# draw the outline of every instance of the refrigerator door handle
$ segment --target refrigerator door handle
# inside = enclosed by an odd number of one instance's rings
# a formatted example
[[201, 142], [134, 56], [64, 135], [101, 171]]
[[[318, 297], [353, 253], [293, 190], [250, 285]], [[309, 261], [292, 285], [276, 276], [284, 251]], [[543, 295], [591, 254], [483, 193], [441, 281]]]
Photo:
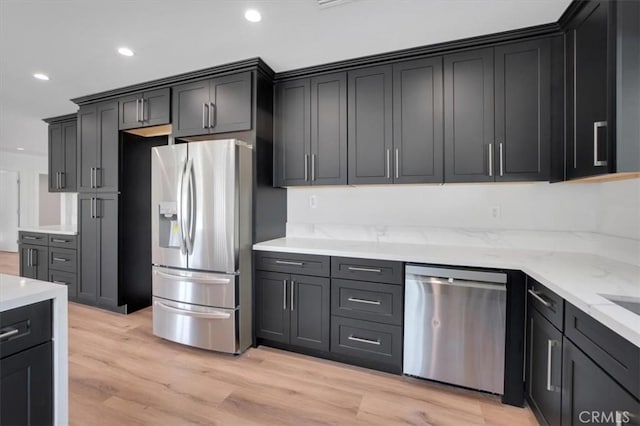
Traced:
[[185, 227], [184, 219], [185, 219], [183, 198], [184, 194], [184, 174], [186, 166], [186, 160], [181, 164], [180, 173], [178, 178], [177, 199], [177, 218], [180, 235], [180, 250], [183, 255], [187, 253], [185, 239], [185, 235], [184, 231]]
[[188, 201], [186, 206], [187, 210], [186, 219], [187, 223], [186, 232], [186, 242], [187, 252], [189, 255], [193, 254], [193, 250], [195, 234], [195, 218], [196, 212], [195, 187], [193, 167], [193, 159], [189, 159], [187, 163], [185, 174], [188, 180], [187, 187], [187, 199]]
[[212, 310], [208, 312], [201, 312], [181, 309], [167, 305], [158, 301], [154, 301], [154, 306], [165, 310], [174, 313], [192, 317], [207, 319], [228, 319], [231, 317], [231, 313], [226, 312], [222, 311]]

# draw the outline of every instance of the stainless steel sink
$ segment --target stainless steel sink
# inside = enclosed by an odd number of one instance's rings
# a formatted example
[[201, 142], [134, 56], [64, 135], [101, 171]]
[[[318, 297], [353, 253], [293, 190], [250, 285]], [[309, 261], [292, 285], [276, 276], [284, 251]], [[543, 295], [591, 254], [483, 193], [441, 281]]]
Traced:
[[636, 315], [640, 315], [640, 297], [629, 297], [612, 295], [600, 294], [601, 296], [614, 303], [636, 314]]

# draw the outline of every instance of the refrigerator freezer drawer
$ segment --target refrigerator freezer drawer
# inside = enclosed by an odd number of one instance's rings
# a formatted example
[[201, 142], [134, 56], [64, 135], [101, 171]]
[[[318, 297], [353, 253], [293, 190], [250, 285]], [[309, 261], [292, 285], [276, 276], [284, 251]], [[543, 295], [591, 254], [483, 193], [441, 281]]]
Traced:
[[153, 289], [153, 296], [185, 303], [232, 309], [237, 307], [237, 287], [237, 275], [218, 274], [166, 268], [154, 266], [152, 279]]
[[153, 297], [153, 331], [154, 335], [179, 343], [205, 349], [229, 353], [239, 353], [239, 343], [236, 334], [237, 310], [213, 308], [176, 302], [156, 297]]

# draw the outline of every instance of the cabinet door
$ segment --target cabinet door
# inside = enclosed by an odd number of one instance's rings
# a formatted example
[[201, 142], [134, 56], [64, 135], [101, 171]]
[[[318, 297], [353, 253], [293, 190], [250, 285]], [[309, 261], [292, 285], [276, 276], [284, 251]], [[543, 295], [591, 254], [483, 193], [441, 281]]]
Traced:
[[393, 93], [394, 105], [393, 109], [394, 183], [426, 183], [443, 181], [443, 97], [442, 58], [438, 57], [395, 64], [393, 70]]
[[549, 174], [550, 152], [551, 89], [550, 84], [550, 39], [543, 39], [496, 47], [495, 52], [495, 121], [496, 143], [494, 153], [494, 158], [496, 181], [548, 180]]
[[496, 168], [493, 159], [494, 145], [494, 108], [493, 49], [483, 49], [444, 56], [445, 149], [445, 182], [474, 182], [493, 181]]
[[95, 173], [95, 181], [96, 191], [101, 192], [118, 192], [119, 164], [119, 144], [118, 121], [118, 101], [109, 101], [97, 105], [97, 118], [98, 130], [99, 156], [98, 169]]
[[209, 80], [204, 80], [172, 87], [172, 136], [177, 137], [196, 135], [200, 135], [208, 133], [208, 115], [209, 89]]
[[142, 93], [136, 93], [136, 94], [119, 99], [119, 128], [120, 130], [142, 127], [142, 120], [140, 116], [141, 109], [140, 104], [142, 97]]
[[62, 136], [64, 148], [64, 166], [60, 177], [60, 181], [63, 192], [75, 192], [77, 187], [77, 163], [76, 159], [77, 151], [77, 120], [62, 123]]
[[98, 163], [98, 154], [97, 125], [96, 105], [86, 105], [80, 107], [78, 113], [77, 170], [77, 180], [78, 192], [92, 192], [96, 190], [93, 187], [93, 172]]
[[120, 305], [118, 298], [119, 294], [118, 289], [118, 195], [114, 194], [101, 194], [96, 201], [96, 214], [98, 222], [97, 228], [98, 236], [97, 254], [98, 264], [97, 297], [97, 303], [102, 306], [115, 307]]
[[329, 278], [297, 275], [291, 275], [290, 282], [291, 337], [290, 344], [320, 350], [328, 351], [330, 339], [330, 282]]
[[312, 185], [347, 184], [347, 88], [346, 73], [337, 73], [311, 78], [311, 138], [310, 179]]
[[565, 336], [563, 344], [563, 374], [562, 425], [576, 425], [589, 423], [598, 424], [637, 424], [640, 417], [640, 403], [616, 382], [569, 340]]
[[152, 91], [145, 92], [142, 101], [141, 118], [145, 126], [153, 126], [166, 124], [170, 123], [170, 88], [165, 88]]
[[31, 255], [33, 247], [28, 245], [24, 245], [20, 244], [19, 247], [19, 273], [21, 277], [30, 278], [36, 279], [36, 272], [35, 268], [31, 264]]
[[276, 89], [275, 147], [274, 156], [276, 163], [276, 174], [275, 179], [278, 186], [287, 186], [306, 185], [310, 184], [309, 167], [310, 145], [310, 79], [302, 79], [279, 84]]
[[356, 184], [392, 183], [391, 165], [392, 137], [392, 65], [386, 65], [352, 71], [348, 73], [348, 140], [348, 184]]
[[0, 360], [0, 425], [53, 425], [53, 368], [52, 343], [48, 342]]
[[568, 178], [572, 178], [606, 173], [612, 169], [612, 137], [615, 123], [609, 122], [610, 116], [609, 111], [612, 106], [608, 94], [612, 89], [613, 70], [608, 67], [608, 57], [615, 49], [613, 39], [608, 46], [609, 20], [609, 9], [613, 7], [610, 1], [594, 1], [588, 3], [573, 20], [566, 37], [567, 65], [567, 111], [567, 166], [566, 170]]
[[48, 281], [48, 247], [38, 246], [33, 246], [32, 249], [31, 261], [32, 267], [35, 273], [34, 279]]
[[86, 303], [95, 305], [98, 285], [98, 269], [99, 265], [98, 256], [98, 236], [97, 220], [95, 217], [95, 194], [85, 194], [81, 193], [78, 197], [78, 216], [79, 244], [80, 254], [79, 252], [78, 285], [78, 299]]
[[290, 317], [288, 293], [287, 289], [289, 285], [289, 274], [260, 271], [256, 271], [256, 277], [255, 284], [257, 300], [256, 301], [256, 312], [257, 316], [256, 325], [256, 336], [262, 338], [284, 343], [289, 343], [290, 329]]
[[529, 401], [536, 415], [542, 418], [549, 425], [561, 425], [561, 395], [562, 333], [558, 330], [536, 310], [533, 306], [529, 303], [527, 320], [526, 393]]
[[48, 132], [48, 149], [49, 171], [48, 175], [49, 183], [49, 192], [59, 192], [62, 190], [60, 182], [60, 175], [64, 170], [65, 149], [62, 131], [62, 123], [49, 125]]
[[54, 270], [49, 270], [49, 275], [48, 280], [56, 284], [65, 285], [68, 290], [68, 296], [69, 300], [76, 300], [78, 291], [77, 286], [77, 277], [76, 273], [72, 273]]
[[251, 72], [248, 72], [216, 78], [211, 80], [210, 91], [210, 113], [211, 119], [209, 123], [210, 132], [217, 133], [250, 130], [252, 126], [252, 98], [251, 94], [252, 84], [251, 85], [252, 76]]

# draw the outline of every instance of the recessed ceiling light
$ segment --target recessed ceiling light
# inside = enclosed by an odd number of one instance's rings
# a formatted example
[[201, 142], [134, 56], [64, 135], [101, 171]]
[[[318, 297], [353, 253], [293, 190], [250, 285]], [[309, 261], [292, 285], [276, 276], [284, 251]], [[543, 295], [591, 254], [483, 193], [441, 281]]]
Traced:
[[126, 47], [122, 47], [118, 48], [118, 53], [122, 54], [121, 55], [130, 57], [134, 55], [134, 52], [130, 49]]
[[251, 22], [260, 22], [262, 18], [260, 12], [254, 9], [250, 9], [245, 12], [245, 19], [246, 19]]
[[50, 80], [49, 76], [45, 74], [41, 73], [36, 73], [32, 75], [34, 76], [33, 77], [37, 79], [46, 81]]
[[20, 151], [24, 151], [24, 148], [20, 147], [17, 147], [16, 150]]

